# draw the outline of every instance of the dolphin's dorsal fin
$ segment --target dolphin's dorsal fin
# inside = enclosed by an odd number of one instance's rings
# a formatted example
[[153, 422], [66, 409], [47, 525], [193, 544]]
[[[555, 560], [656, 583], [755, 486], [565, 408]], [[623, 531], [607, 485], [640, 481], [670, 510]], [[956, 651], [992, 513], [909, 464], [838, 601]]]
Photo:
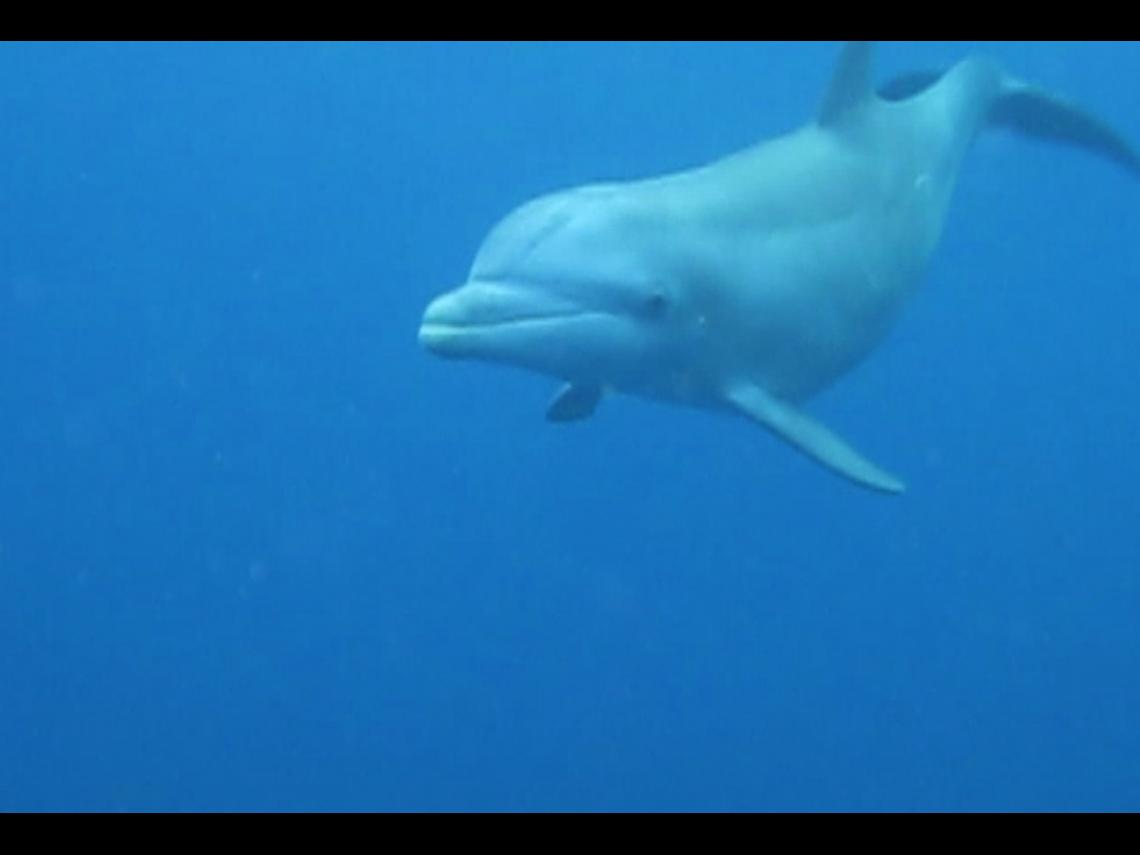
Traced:
[[837, 124], [850, 110], [861, 105], [871, 98], [873, 94], [871, 82], [872, 42], [848, 42], [844, 46], [821, 107], [818, 118], [819, 124], [825, 126]]

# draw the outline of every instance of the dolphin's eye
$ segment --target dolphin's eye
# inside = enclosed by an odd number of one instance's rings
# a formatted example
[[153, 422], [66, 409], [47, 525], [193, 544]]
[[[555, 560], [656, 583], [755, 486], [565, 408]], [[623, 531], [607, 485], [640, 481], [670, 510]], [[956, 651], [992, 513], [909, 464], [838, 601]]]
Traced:
[[669, 307], [669, 301], [667, 296], [662, 292], [656, 291], [645, 297], [643, 303], [643, 310], [647, 318], [654, 319], [659, 319], [665, 316]]

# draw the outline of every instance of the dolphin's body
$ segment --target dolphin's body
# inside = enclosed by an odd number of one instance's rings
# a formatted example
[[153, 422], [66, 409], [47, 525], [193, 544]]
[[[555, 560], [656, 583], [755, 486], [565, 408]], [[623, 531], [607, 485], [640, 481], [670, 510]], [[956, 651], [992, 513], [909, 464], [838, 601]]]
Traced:
[[969, 58], [943, 74], [908, 74], [877, 94], [870, 88], [870, 46], [858, 43], [846, 46], [817, 119], [801, 129], [697, 169], [642, 181], [585, 186], [539, 198], [518, 208], [493, 229], [477, 254], [466, 285], [435, 300], [425, 311], [419, 340], [441, 355], [506, 362], [565, 380], [547, 415], [554, 421], [586, 418], [607, 389], [686, 405], [734, 411], [756, 421], [829, 468], [864, 486], [899, 493], [901, 484], [797, 407], [860, 361], [885, 337], [918, 284], [922, 270], [939, 238], [963, 156], [980, 128], [995, 124], [1092, 148], [1140, 175], [1140, 157], [1112, 131], [1065, 102], [1007, 76], [986, 59]]

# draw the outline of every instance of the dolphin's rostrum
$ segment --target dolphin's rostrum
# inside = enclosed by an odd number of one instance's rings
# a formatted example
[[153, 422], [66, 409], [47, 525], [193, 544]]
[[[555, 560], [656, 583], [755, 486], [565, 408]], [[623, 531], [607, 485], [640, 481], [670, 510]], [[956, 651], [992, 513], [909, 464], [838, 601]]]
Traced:
[[979, 130], [992, 126], [1086, 147], [1140, 175], [1140, 156], [1110, 128], [1057, 97], [1012, 78], [987, 59], [968, 58], [942, 74], [916, 73], [896, 79], [876, 94], [871, 85], [871, 47], [864, 42], [846, 45], [817, 118], [803, 128], [699, 168], [648, 180], [585, 186], [542, 197], [521, 206], [496, 226], [479, 249], [466, 284], [429, 304], [419, 334], [422, 344], [440, 355], [505, 362], [559, 378], [565, 383], [549, 407], [548, 419], [567, 422], [591, 415], [605, 390], [743, 414], [854, 483], [883, 491], [902, 492], [903, 485], [797, 406], [859, 362], [884, 338], [918, 284], [925, 263], [938, 241], [963, 155]]

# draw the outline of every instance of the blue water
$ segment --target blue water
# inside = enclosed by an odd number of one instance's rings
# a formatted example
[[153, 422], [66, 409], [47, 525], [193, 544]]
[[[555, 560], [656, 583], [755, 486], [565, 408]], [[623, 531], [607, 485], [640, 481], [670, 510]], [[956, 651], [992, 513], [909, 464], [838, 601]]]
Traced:
[[[641, 177], [700, 163], [807, 121], [822, 96], [837, 45], [3, 45], [0, 58], [0, 810], [463, 809], [1140, 809], [1140, 392], [1136, 391], [1140, 182], [1088, 154], [993, 133], [979, 140], [965, 166], [945, 234], [920, 292], [889, 341], [810, 409], [910, 485], [901, 499], [856, 490], [744, 421], [627, 399], [607, 400], [590, 422], [555, 428], [542, 419], [553, 383], [511, 369], [434, 359], [416, 345], [418, 318], [429, 298], [461, 282], [479, 241], [496, 219], [529, 196], [596, 179]], [[985, 44], [1009, 69], [1070, 96], [1140, 143], [1137, 45]], [[878, 53], [879, 75], [948, 65], [976, 44], [887, 44]]]

